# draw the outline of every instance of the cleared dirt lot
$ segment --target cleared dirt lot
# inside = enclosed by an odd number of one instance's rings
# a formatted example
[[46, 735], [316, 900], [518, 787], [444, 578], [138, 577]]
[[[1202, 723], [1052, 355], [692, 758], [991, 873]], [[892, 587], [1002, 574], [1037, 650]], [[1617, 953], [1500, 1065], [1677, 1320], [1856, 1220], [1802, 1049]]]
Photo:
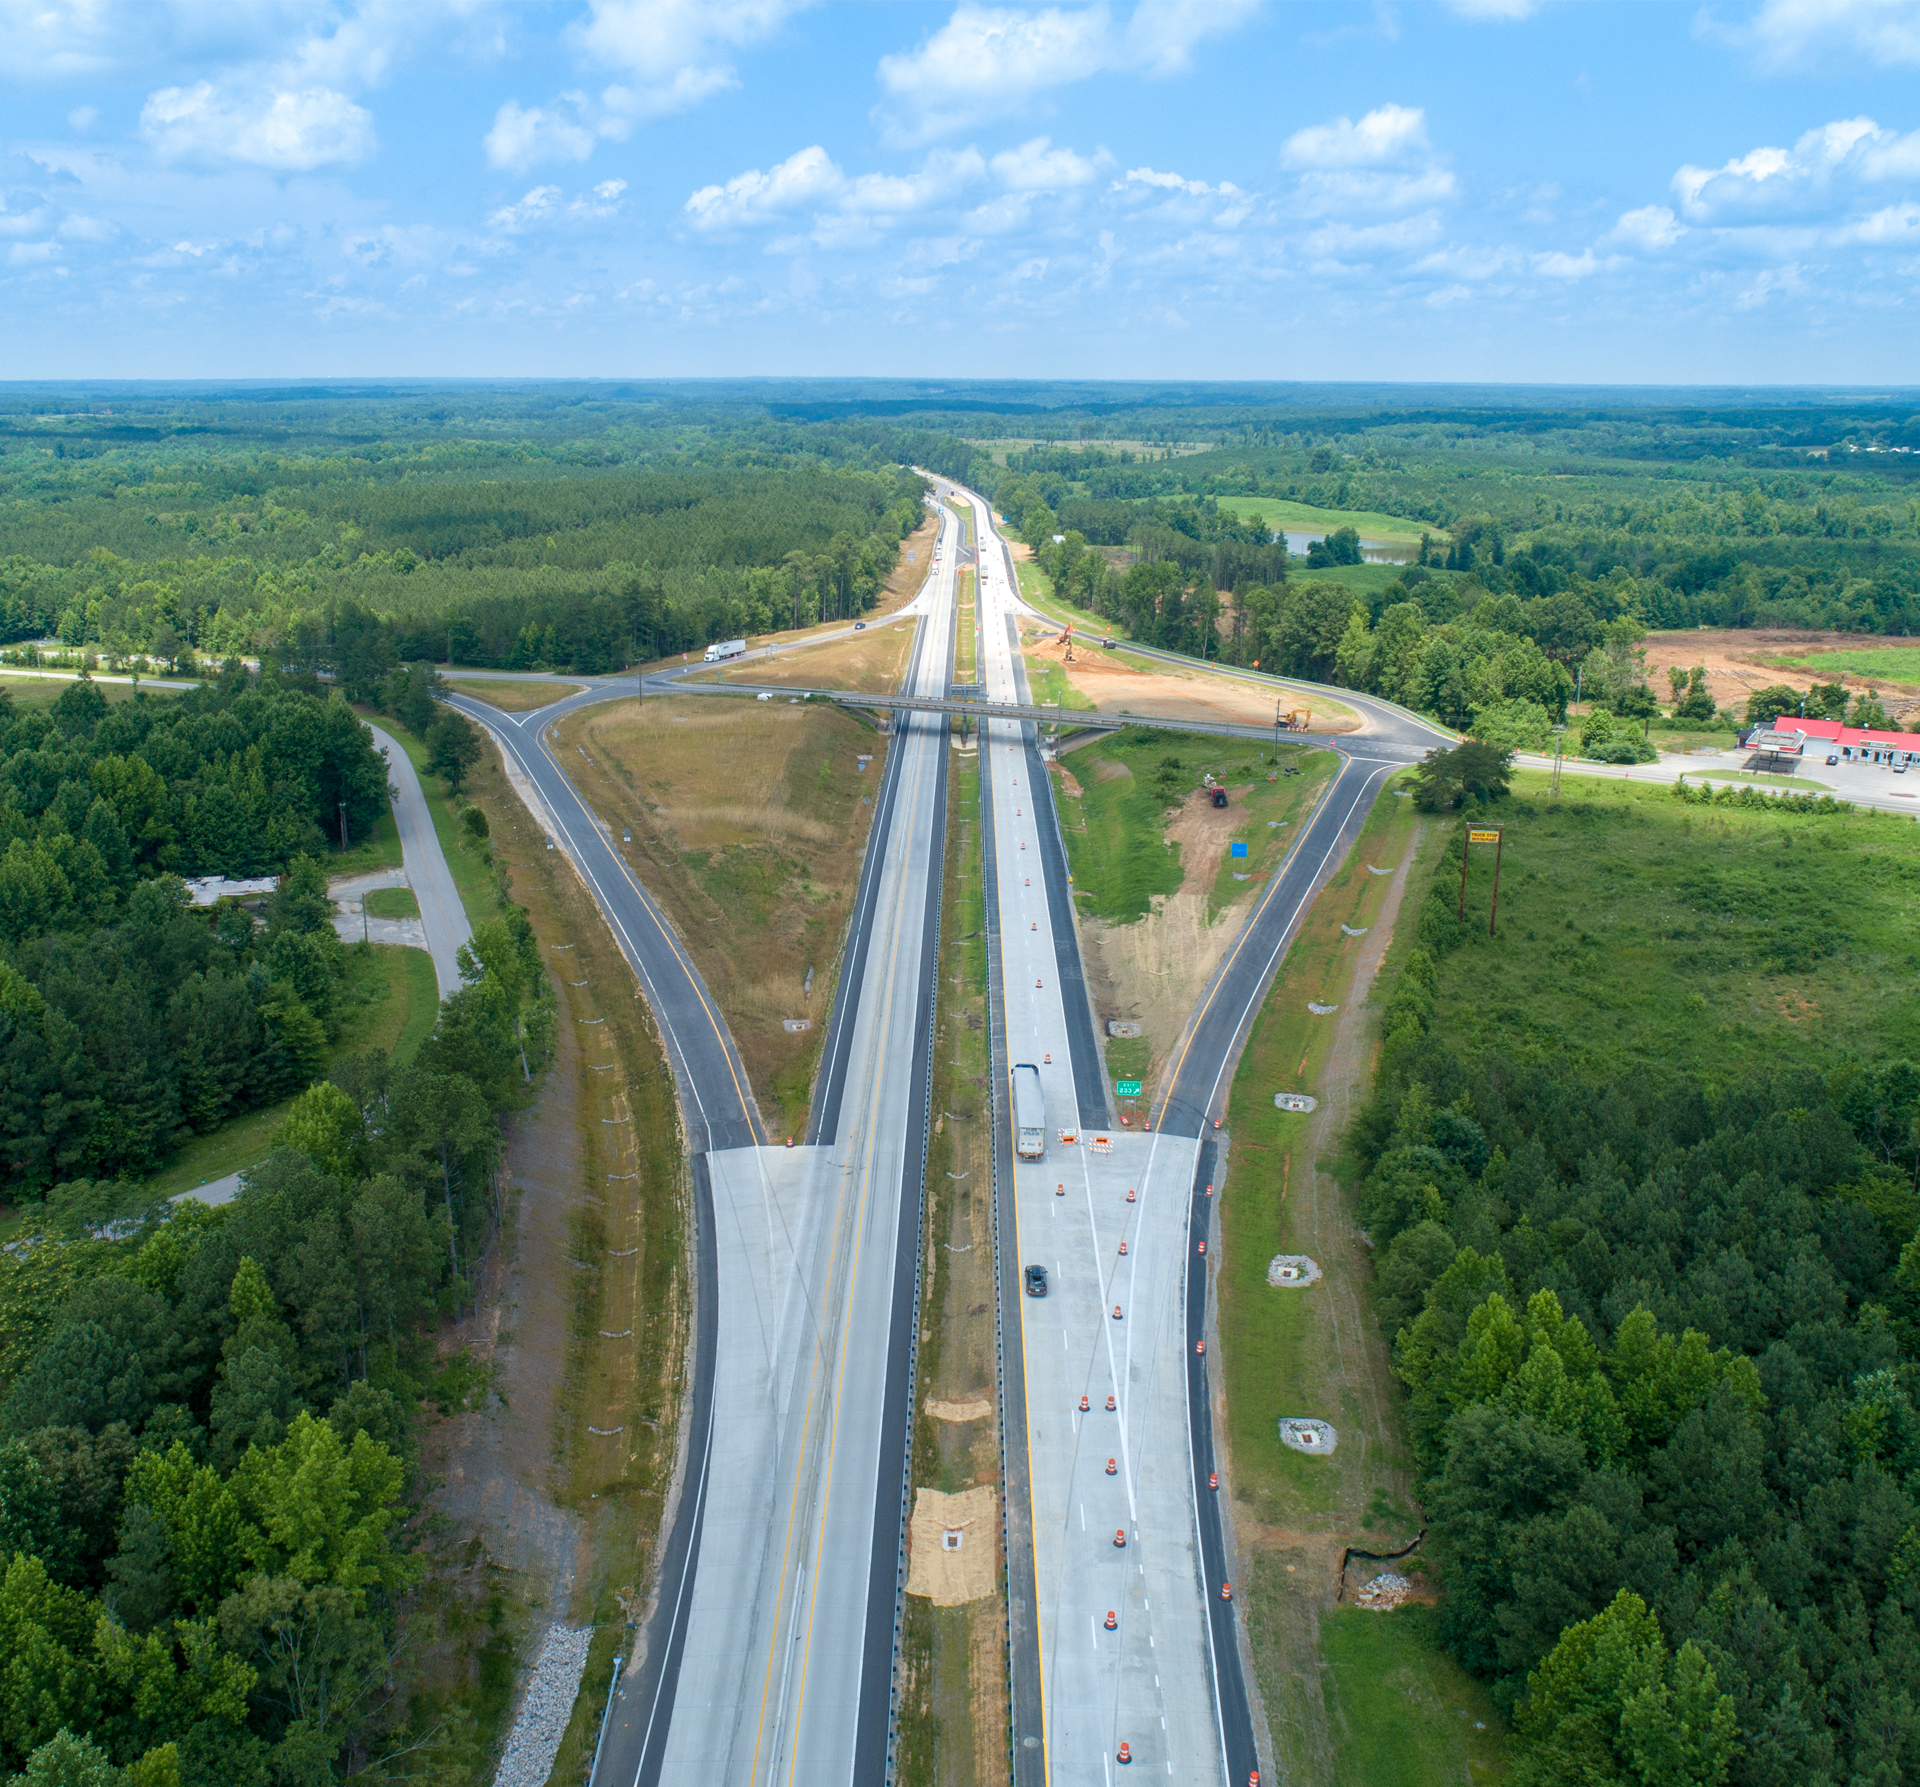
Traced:
[[[1101, 711], [1126, 711], [1149, 717], [1200, 719], [1263, 725], [1273, 724], [1275, 697], [1264, 684], [1196, 669], [1188, 671], [1130, 656], [1123, 650], [1105, 650], [1097, 640], [1075, 635], [1072, 663], [1066, 663], [1066, 650], [1057, 631], [1030, 626], [1023, 628], [1023, 646], [1029, 658], [1057, 665], [1075, 690]], [[1312, 713], [1311, 728], [1319, 733], [1357, 730], [1360, 719], [1352, 710], [1323, 701]], [[1311, 697], [1287, 695], [1287, 705], [1307, 706]]]
[[1824, 673], [1815, 668], [1777, 662], [1782, 658], [1815, 657], [1824, 652], [1858, 652], [1880, 647], [1912, 647], [1913, 641], [1906, 637], [1785, 629], [1744, 629], [1649, 633], [1645, 641], [1648, 679], [1664, 699], [1667, 667], [1706, 667], [1708, 687], [1719, 705], [1743, 712], [1747, 696], [1760, 688], [1781, 684], [1804, 690], [1819, 682], [1843, 681], [1850, 690], [1877, 689], [1890, 715], [1920, 711], [1920, 688], [1898, 685], [1883, 677], [1868, 678], [1850, 672]]
[[630, 828], [633, 842], [616, 847], [665, 910], [723, 1009], [769, 1126], [802, 1127], [885, 757], [886, 739], [860, 720], [823, 705], [688, 696], [613, 703], [586, 709], [560, 725], [560, 752], [589, 802], [619, 837]]

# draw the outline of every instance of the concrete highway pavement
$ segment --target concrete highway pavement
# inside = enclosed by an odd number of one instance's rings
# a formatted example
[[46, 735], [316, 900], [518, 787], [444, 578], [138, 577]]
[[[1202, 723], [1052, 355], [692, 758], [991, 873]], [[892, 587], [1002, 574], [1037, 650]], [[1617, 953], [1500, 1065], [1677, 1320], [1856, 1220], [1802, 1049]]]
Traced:
[[[532, 715], [503, 714], [460, 695], [452, 703], [493, 730], [529, 803], [577, 865], [648, 991], [692, 1122], [700, 1283], [687, 1465], [640, 1666], [618, 1693], [596, 1779], [604, 1783], [866, 1782], [886, 1774], [903, 1548], [911, 1390], [948, 735], [947, 722], [904, 716], [894, 730], [806, 1147], [767, 1148], [736, 1052], [689, 957], [571, 785], [551, 745], [552, 723], [577, 707], [631, 693], [631, 678], [600, 681]], [[906, 614], [918, 627], [910, 686], [945, 689], [952, 657], [953, 553]]]
[[[999, 915], [998, 964], [1007, 1061], [1038, 1066], [1049, 1113], [1045, 1158], [1011, 1161], [1019, 1259], [1002, 1267], [1046, 1266], [1049, 1296], [1021, 1299], [1019, 1339], [1026, 1405], [1046, 1779], [1062, 1783], [1109, 1783], [1122, 1740], [1144, 1775], [1224, 1782], [1227, 1768], [1195, 1522], [1184, 1364], [1187, 1205], [1199, 1144], [1193, 1136], [1142, 1135], [1111, 1128], [1063, 873], [1046, 872], [1060, 842], [1047, 779], [1029, 727], [996, 720], [983, 738], [984, 809], [991, 815], [990, 872]], [[1015, 602], [985, 503], [975, 503], [982, 590], [981, 631], [988, 697], [1012, 701], [1025, 693], [1011, 625]]]

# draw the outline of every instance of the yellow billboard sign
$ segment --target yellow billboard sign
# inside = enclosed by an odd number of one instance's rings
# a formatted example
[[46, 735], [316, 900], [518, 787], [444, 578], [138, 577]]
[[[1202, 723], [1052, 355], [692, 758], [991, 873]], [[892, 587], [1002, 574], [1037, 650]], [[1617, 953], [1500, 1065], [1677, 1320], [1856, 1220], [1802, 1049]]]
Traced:
[[1469, 830], [1468, 837], [1468, 843], [1498, 843], [1501, 834], [1497, 829], [1475, 830]]

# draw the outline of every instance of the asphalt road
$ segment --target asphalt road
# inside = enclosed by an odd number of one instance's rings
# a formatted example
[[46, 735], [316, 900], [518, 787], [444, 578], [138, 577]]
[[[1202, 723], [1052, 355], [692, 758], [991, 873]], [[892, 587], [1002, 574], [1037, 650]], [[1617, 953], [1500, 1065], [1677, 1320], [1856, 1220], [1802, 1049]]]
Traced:
[[406, 877], [417, 898], [427, 949], [434, 963], [440, 996], [443, 1000], [460, 986], [457, 951], [471, 937], [471, 927], [442, 850], [418, 773], [404, 748], [379, 726], [369, 726], [369, 731], [387, 759], [393, 811], [402, 848]]

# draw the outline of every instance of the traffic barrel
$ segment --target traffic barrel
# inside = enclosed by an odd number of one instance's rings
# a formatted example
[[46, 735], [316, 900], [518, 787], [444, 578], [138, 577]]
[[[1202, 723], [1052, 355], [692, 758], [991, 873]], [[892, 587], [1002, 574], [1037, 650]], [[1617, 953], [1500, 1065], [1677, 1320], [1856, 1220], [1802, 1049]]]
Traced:
[[1112, 1314], [1113, 1319], [1118, 1320], [1122, 1320], [1122, 1310], [1120, 1305], [1116, 1304], [1113, 1309]]
[[1136, 1192], [1134, 1187], [1128, 1187], [1126, 1194], [1126, 1201], [1131, 1202], [1136, 1202]]
[[1220, 1598], [1224, 1601], [1231, 1601], [1231, 1586], [1230, 1581], [1223, 1581], [1220, 1593]]
[[1222, 1128], [1222, 1120], [1218, 1117], [1213, 1118], [1213, 1128], [1216, 1132]]
[[1079, 1407], [1081, 1412], [1087, 1412], [1089, 1409], [1089, 1401], [1087, 1396], [1083, 1394], [1080, 1399]]
[[1196, 1342], [1196, 1355], [1204, 1355], [1206, 1348], [1206, 1344], [1204, 1339]]
[[1118, 1761], [1123, 1764], [1129, 1764], [1131, 1760], [1130, 1748], [1129, 1743], [1123, 1740], [1119, 1746], [1117, 1756]]
[[1207, 1242], [1203, 1239], [1198, 1244], [1198, 1253], [1205, 1256], [1207, 1249]]
[[1209, 1472], [1208, 1486], [1210, 1490], [1217, 1490], [1219, 1486], [1218, 1472]]
[[1124, 1529], [1116, 1529], [1114, 1544], [1116, 1548], [1125, 1548], [1126, 1542], [1126, 1537]]
[[1116, 1402], [1113, 1394], [1109, 1393], [1106, 1400], [1106, 1409], [1111, 1412], [1116, 1410]]
[[1128, 1245], [1126, 1241], [1122, 1240], [1119, 1245], [1119, 1251], [1120, 1255], [1125, 1256], [1128, 1252]]
[[793, 1136], [789, 1135], [786, 1140], [786, 1147], [790, 1149], [794, 1146]]
[[1106, 1474], [1113, 1475], [1117, 1474], [1117, 1467], [1115, 1458], [1109, 1457], [1106, 1468]]
[[1105, 1629], [1111, 1631], [1117, 1629], [1117, 1618], [1114, 1610], [1108, 1610], [1105, 1619]]
[[1057, 1182], [1056, 1195], [1064, 1197], [1064, 1182]]

